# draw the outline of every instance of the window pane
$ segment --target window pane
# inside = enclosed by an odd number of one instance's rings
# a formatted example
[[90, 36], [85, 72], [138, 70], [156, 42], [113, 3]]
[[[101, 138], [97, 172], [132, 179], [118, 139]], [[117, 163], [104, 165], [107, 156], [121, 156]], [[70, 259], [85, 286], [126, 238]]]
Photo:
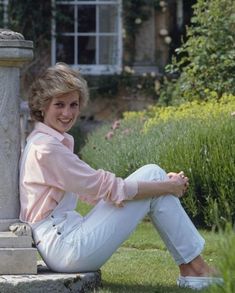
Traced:
[[57, 36], [56, 51], [56, 58], [57, 62], [64, 62], [68, 64], [74, 64], [74, 37], [60, 36], [58, 38]]
[[111, 36], [101, 36], [100, 39], [99, 58], [99, 64], [108, 64], [113, 65], [117, 63], [118, 52], [117, 51], [117, 46], [118, 42], [117, 37]]
[[77, 20], [78, 28], [78, 32], [95, 32], [96, 30], [96, 6], [94, 5], [79, 5], [78, 8], [78, 22]]
[[4, 5], [0, 4], [0, 26], [2, 29], [4, 24], [3, 21], [4, 19], [3, 6]]
[[74, 5], [58, 5], [56, 11], [56, 28], [57, 32], [61, 33], [66, 32], [74, 32]]
[[94, 64], [96, 63], [95, 56], [95, 51], [96, 46], [95, 37], [86, 36], [82, 36], [78, 38], [78, 64]]
[[116, 32], [117, 30], [117, 20], [118, 22], [117, 13], [117, 7], [112, 5], [101, 5], [99, 8], [100, 18], [99, 16], [100, 28], [100, 32], [109, 33]]

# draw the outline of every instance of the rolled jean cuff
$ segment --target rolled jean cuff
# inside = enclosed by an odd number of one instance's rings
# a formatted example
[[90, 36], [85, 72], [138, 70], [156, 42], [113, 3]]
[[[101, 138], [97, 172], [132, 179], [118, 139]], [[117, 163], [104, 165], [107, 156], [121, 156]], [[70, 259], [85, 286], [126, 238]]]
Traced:
[[186, 264], [190, 262], [194, 259], [201, 254], [204, 248], [205, 242], [205, 241], [202, 237], [202, 239], [196, 250], [191, 254], [188, 257], [184, 258], [175, 259], [175, 262], [178, 264], [176, 265]]

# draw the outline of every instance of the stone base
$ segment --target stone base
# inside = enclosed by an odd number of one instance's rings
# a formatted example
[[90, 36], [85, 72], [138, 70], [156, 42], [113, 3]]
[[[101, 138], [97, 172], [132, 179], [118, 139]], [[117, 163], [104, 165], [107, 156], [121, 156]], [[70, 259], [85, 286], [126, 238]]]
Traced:
[[37, 250], [34, 248], [0, 248], [0, 275], [9, 274], [13, 275], [20, 274], [37, 274], [37, 265], [36, 267], [37, 261]]
[[[27, 230], [27, 226], [24, 224], [16, 224], [12, 226], [12, 230], [14, 227], [15, 233], [11, 232], [12, 231], [6, 232], [0, 232], [0, 275], [4, 275], [7, 274], [11, 275], [16, 274], [22, 275], [23, 274], [37, 274], [37, 249], [32, 247], [32, 243], [31, 230]], [[15, 234], [18, 233], [19, 235]]]
[[53, 293], [79, 293], [92, 292], [101, 286], [101, 272], [99, 271], [96, 272], [82, 273], [81, 274], [77, 273], [69, 274], [55, 273], [50, 271], [41, 261], [38, 266], [38, 275], [0, 275], [0, 293], [44, 293], [48, 292]]

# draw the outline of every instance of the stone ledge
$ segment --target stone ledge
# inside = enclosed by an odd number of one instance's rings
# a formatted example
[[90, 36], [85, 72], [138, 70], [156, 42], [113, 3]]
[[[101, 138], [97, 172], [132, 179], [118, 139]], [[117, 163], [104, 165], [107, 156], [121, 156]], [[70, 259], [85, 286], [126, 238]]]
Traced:
[[53, 293], [78, 293], [93, 292], [101, 286], [101, 271], [85, 273], [74, 273], [70, 274], [60, 273], [55, 273], [49, 270], [44, 264], [40, 262], [38, 266], [38, 275], [0, 275], [0, 293], [44, 293], [48, 292]]
[[0, 232], [0, 248], [31, 248], [32, 246], [32, 237], [30, 236], [18, 236], [15, 234], [11, 232]]

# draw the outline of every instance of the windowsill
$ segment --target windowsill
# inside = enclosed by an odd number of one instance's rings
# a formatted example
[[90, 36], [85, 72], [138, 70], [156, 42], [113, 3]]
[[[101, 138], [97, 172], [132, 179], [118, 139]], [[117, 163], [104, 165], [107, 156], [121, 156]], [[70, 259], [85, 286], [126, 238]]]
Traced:
[[85, 75], [105, 75], [120, 74], [122, 70], [121, 71], [121, 66], [113, 65], [70, 65], [71, 67], [75, 69], [79, 69], [82, 74]]

